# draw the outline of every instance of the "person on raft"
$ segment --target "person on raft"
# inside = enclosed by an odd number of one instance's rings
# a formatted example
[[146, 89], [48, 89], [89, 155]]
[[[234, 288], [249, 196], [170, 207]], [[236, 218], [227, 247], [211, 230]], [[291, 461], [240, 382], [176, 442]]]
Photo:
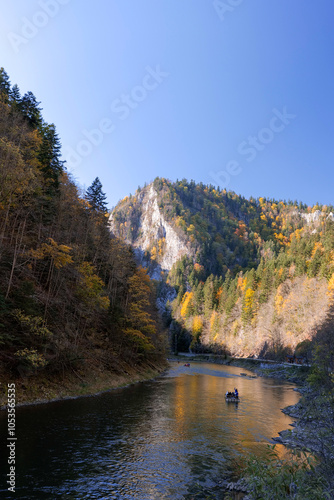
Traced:
[[240, 397], [238, 396], [238, 392], [237, 388], [234, 388], [234, 394], [236, 398]]

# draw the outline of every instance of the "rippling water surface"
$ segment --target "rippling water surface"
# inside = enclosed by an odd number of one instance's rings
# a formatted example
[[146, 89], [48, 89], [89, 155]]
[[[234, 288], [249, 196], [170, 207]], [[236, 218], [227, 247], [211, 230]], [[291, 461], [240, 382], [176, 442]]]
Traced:
[[[252, 379], [240, 375], [240, 368], [192, 362], [189, 368], [175, 362], [165, 375], [156, 380], [113, 391], [99, 396], [26, 407], [17, 408], [17, 492], [14, 499], [127, 499], [150, 500], [204, 498], [210, 493], [216, 498], [221, 498], [218, 485], [232, 457], [239, 453], [255, 452], [260, 455], [270, 439], [293, 422], [279, 410], [285, 406], [295, 404], [299, 397], [291, 385], [276, 380], [260, 378]], [[224, 393], [238, 387], [241, 400], [239, 404], [225, 402]], [[6, 412], [0, 412], [2, 435], [6, 434]], [[2, 474], [7, 472], [6, 456], [2, 452], [0, 460]], [[0, 498], [14, 498], [5, 489], [2, 481]]]

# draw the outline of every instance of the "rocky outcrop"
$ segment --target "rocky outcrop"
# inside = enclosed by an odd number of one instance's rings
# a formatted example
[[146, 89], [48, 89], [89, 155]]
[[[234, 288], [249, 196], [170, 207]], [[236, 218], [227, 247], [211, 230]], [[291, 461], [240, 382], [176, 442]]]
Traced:
[[[174, 263], [185, 255], [191, 255], [192, 251], [185, 241], [166, 220], [163, 214], [159, 209], [157, 193], [152, 184], [145, 188], [137, 195], [138, 215], [139, 220], [136, 221], [138, 228], [136, 238], [125, 237], [126, 242], [131, 244], [140, 263], [144, 266], [148, 268], [150, 276], [154, 279], [160, 279], [161, 272], [170, 271]], [[120, 236], [117, 224], [115, 224], [114, 215], [110, 215], [110, 225], [111, 231]]]
[[326, 215], [322, 212], [319, 210], [315, 210], [314, 212], [306, 214], [302, 213], [300, 214], [302, 218], [306, 220], [307, 224], [318, 223], [324, 215], [327, 219], [334, 221], [334, 215], [332, 212], [328, 214], [327, 218]]

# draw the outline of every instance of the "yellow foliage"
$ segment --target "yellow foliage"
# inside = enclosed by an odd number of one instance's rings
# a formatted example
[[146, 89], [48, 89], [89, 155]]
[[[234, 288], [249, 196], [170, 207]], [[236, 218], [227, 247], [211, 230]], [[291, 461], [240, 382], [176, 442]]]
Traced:
[[281, 267], [278, 272], [279, 279], [280, 277], [281, 279], [282, 274], [283, 276], [284, 269], [285, 268]]
[[69, 254], [71, 250], [71, 247], [64, 245], [60, 245], [53, 240], [52, 238], [48, 238], [50, 244], [44, 243], [37, 249], [30, 251], [31, 255], [36, 259], [42, 259], [46, 257], [50, 257], [53, 261], [56, 268], [59, 269], [64, 266], [73, 262], [72, 258]]
[[183, 228], [186, 227], [186, 224], [183, 218], [179, 216], [179, 217], [176, 218], [176, 226], [179, 227]]
[[334, 301], [334, 273], [333, 273], [329, 281], [328, 286], [328, 291], [327, 293], [329, 297], [330, 303], [333, 303]]
[[201, 317], [200, 316], [196, 316], [193, 318], [192, 327], [192, 332], [194, 335], [202, 333], [203, 327], [203, 321]]
[[151, 260], [156, 260], [157, 256], [157, 248], [154, 246], [151, 251]]
[[80, 297], [86, 305], [100, 308], [105, 310], [108, 309], [110, 302], [108, 297], [103, 296], [104, 290], [104, 283], [102, 279], [94, 273], [94, 266], [88, 262], [84, 262], [77, 268], [80, 274], [80, 283], [78, 287], [77, 292]]
[[284, 239], [284, 237], [282, 233], [276, 234], [278, 233], [274, 233], [274, 235], [278, 241], [283, 241]]
[[137, 349], [143, 352], [149, 352], [154, 350], [154, 346], [148, 337], [139, 330], [132, 328], [128, 328], [124, 329], [124, 334], [128, 337], [131, 342], [137, 346]]
[[46, 338], [52, 337], [52, 333], [46, 326], [46, 324], [42, 317], [25, 315], [21, 310], [15, 309], [12, 314], [15, 318], [20, 324], [22, 328], [25, 332], [39, 337]]
[[313, 248], [311, 258], [313, 258], [317, 251], [318, 250], [319, 250], [323, 253], [325, 249], [324, 248], [321, 242], [316, 242]]
[[163, 249], [165, 245], [165, 239], [164, 237], [162, 238], [158, 241], [159, 252], [158, 250], [159, 256], [162, 256], [163, 252]]
[[249, 288], [246, 290], [245, 297], [245, 301], [244, 310], [247, 311], [251, 310], [253, 305], [253, 301], [255, 292], [253, 289]]
[[[127, 318], [128, 322], [131, 326], [132, 332], [136, 331], [137, 340], [141, 337], [141, 341], [150, 342], [150, 336], [156, 335], [156, 328], [149, 311], [151, 306], [150, 302], [151, 286], [150, 280], [145, 269], [140, 267], [136, 270], [135, 274], [128, 279], [129, 289], [129, 301], [127, 313]], [[141, 344], [142, 348], [145, 350], [144, 344]], [[148, 338], [145, 340], [142, 335]], [[138, 334], [139, 331], [141, 335]]]
[[210, 334], [213, 339], [216, 339], [218, 335], [220, 327], [220, 317], [217, 311], [213, 311], [210, 318]]
[[43, 354], [38, 353], [35, 349], [30, 349], [26, 348], [18, 351], [14, 354], [19, 358], [20, 358], [24, 361], [31, 366], [35, 368], [41, 368], [47, 365], [47, 362], [43, 355]]
[[180, 313], [183, 318], [186, 318], [190, 313], [190, 309], [192, 305], [193, 293], [194, 292], [186, 292], [183, 297], [181, 305], [181, 311]]
[[275, 299], [275, 309], [277, 314], [281, 314], [282, 311], [284, 307], [284, 298], [277, 292]]

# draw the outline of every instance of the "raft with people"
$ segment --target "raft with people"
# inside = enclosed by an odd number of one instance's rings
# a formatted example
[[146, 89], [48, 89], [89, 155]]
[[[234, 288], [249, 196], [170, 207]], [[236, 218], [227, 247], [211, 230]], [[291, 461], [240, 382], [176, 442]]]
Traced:
[[232, 392], [227, 391], [225, 395], [225, 398], [226, 402], [240, 402], [240, 399], [239, 394], [237, 389], [233, 389], [235, 390]]

